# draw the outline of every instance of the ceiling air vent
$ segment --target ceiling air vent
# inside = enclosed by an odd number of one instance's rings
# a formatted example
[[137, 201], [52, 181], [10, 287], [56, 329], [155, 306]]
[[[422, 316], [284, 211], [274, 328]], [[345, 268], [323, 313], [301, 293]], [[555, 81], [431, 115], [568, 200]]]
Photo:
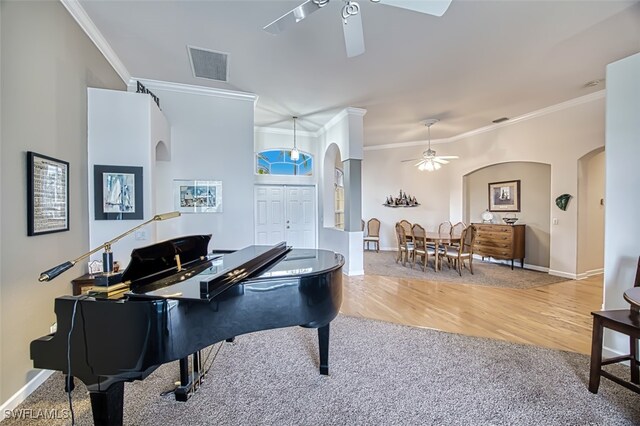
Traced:
[[220, 52], [187, 46], [191, 63], [193, 73], [195, 77], [203, 78], [220, 81], [227, 82], [228, 72], [228, 54]]

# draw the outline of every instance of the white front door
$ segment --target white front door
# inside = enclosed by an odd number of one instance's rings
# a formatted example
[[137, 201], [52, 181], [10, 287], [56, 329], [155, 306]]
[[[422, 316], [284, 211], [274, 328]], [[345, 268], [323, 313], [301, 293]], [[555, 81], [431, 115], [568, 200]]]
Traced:
[[257, 185], [255, 189], [255, 243], [261, 245], [269, 245], [284, 241], [289, 245], [298, 248], [316, 248], [316, 205], [315, 188], [310, 186], [291, 186]]

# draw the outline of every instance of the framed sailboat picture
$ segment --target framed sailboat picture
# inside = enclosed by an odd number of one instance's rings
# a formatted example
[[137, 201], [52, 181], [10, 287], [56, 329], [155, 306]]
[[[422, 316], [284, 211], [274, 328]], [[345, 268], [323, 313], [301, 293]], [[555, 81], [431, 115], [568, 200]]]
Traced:
[[494, 212], [502, 211], [503, 212], [520, 212], [520, 180], [514, 180], [512, 181], [494, 182], [488, 184], [489, 211]]
[[174, 180], [174, 206], [176, 210], [182, 213], [222, 213], [222, 181], [206, 180]]
[[136, 220], [143, 219], [143, 188], [142, 167], [125, 166], [94, 165], [94, 196], [95, 220]]

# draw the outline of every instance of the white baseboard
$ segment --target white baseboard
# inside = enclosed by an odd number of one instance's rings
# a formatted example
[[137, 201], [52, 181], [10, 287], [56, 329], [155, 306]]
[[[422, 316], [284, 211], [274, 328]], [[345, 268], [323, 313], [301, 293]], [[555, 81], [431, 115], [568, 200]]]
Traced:
[[4, 415], [5, 411], [12, 411], [53, 374], [54, 370], [41, 370], [37, 375], [26, 384], [17, 392], [0, 406], [0, 422], [5, 419]]
[[573, 273], [570, 273], [561, 271], [553, 270], [549, 269], [549, 274], [552, 275], [561, 277], [575, 280], [577, 279], [577, 275]]
[[593, 276], [600, 275], [604, 273], [604, 269], [602, 268], [601, 268], [593, 270], [587, 271], [583, 273], [577, 274], [577, 278], [575, 279], [581, 280], [586, 279]]
[[343, 270], [343, 274], [349, 276], [355, 276], [364, 275], [364, 270], [351, 271], [347, 271]]

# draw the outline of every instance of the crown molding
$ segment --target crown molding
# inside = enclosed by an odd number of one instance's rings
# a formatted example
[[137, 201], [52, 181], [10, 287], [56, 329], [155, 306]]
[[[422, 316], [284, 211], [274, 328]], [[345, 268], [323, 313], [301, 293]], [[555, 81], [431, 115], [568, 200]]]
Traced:
[[212, 96], [222, 98], [250, 101], [256, 103], [258, 96], [252, 93], [221, 89], [192, 85], [139, 78], [131, 77], [128, 83], [128, 87], [130, 91], [136, 91], [136, 82], [140, 81], [146, 88], [168, 91], [199, 95]]
[[131, 78], [130, 74], [108, 42], [98, 29], [94, 23], [80, 4], [78, 0], [59, 0], [98, 49], [120, 77], [126, 84]]
[[336, 124], [346, 116], [351, 115], [363, 117], [368, 111], [365, 109], [353, 107], [346, 107], [337, 114], [316, 132], [315, 135], [317, 137], [326, 132], [329, 131], [327, 130]]
[[[428, 144], [428, 140], [421, 140], [417, 141], [412, 141], [400, 143], [378, 145], [366, 147], [362, 148], [366, 151], [385, 150], [387, 149], [402, 148], [420, 146], [425, 146]], [[430, 144], [434, 145], [446, 143], [452, 140], [449, 138], [444, 138], [442, 139], [432, 139]]]
[[540, 117], [556, 112], [600, 99], [605, 98], [606, 94], [606, 90], [604, 89], [599, 91], [563, 102], [528, 113], [519, 116], [502, 123], [494, 124], [480, 128], [454, 136], [448, 139], [448, 142], [452, 142], [472, 136], [488, 132], [500, 128], [509, 126], [521, 122]]
[[[556, 112], [600, 99], [605, 98], [606, 94], [606, 90], [604, 89], [599, 91], [544, 108], [518, 116], [502, 123], [494, 124], [476, 129], [447, 138], [431, 140], [431, 144], [439, 144], [452, 142], [495, 130], [500, 128], [510, 126], [521, 122], [540, 117]], [[427, 141], [412, 141], [403, 143], [378, 145], [374, 146], [364, 147], [364, 151], [370, 151], [420, 146], [425, 145]]]

